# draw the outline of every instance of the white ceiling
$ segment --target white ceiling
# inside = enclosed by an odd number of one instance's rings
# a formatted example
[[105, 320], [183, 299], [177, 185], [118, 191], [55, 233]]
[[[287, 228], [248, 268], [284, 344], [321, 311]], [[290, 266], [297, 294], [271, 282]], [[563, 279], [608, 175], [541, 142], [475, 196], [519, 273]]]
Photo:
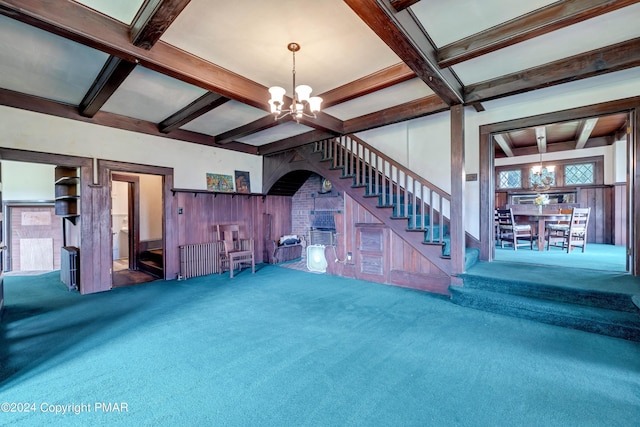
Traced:
[[[191, 0], [162, 35], [159, 44], [168, 45], [194, 56], [194, 62], [203, 60], [243, 77], [264, 88], [264, 99], [251, 106], [234, 99], [181, 126], [183, 130], [213, 137], [247, 125], [269, 115], [267, 86], [281, 85], [292, 96], [292, 55], [287, 49], [288, 42], [298, 42], [302, 48], [296, 55], [296, 81], [312, 86], [316, 95], [347, 85], [401, 63], [403, 59], [348, 5], [350, 0]], [[109, 57], [109, 54], [13, 19], [0, 9], [0, 88], [71, 105], [79, 105]], [[464, 86], [492, 79], [640, 36], [640, 2], [453, 65], [441, 72], [450, 72]], [[500, 0], [420, 0], [400, 14], [413, 15], [437, 49], [555, 2], [547, 0], [514, 1]], [[197, 87], [189, 75], [167, 75], [138, 65], [103, 105], [100, 111], [158, 124], [209, 91], [205, 87]], [[343, 101], [322, 110], [334, 119], [344, 122], [434, 95], [434, 91], [420, 78], [415, 78]], [[89, 8], [129, 26], [144, 0], [58, 0], [61, 4]], [[289, 122], [234, 139], [250, 146], [260, 146], [311, 131], [312, 127]], [[41, 7], [37, 14], [47, 21], [51, 2], [32, 0], [28, 7]], [[18, 0], [0, 0], [0, 5], [20, 9]], [[389, 9], [389, 0], [377, 0], [377, 4]], [[210, 80], [224, 79], [211, 71]], [[92, 38], [102, 34], [97, 28]]]

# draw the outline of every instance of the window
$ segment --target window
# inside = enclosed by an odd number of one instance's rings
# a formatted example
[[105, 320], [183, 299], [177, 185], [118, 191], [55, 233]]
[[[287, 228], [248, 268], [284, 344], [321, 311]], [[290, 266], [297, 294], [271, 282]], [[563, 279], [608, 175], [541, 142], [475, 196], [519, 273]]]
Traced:
[[521, 170], [517, 169], [518, 170], [512, 170], [500, 171], [498, 177], [498, 188], [502, 189], [515, 188], [522, 188], [522, 175]]
[[564, 171], [565, 177], [565, 185], [593, 184], [595, 180], [595, 172], [594, 174], [595, 167], [594, 163], [586, 163], [582, 164], [573, 164], [565, 165]]

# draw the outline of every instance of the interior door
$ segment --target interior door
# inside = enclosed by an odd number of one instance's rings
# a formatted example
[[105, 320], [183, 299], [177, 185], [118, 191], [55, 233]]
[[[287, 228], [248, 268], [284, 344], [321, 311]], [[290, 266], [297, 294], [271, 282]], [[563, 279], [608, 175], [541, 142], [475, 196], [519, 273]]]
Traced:
[[356, 278], [380, 283], [388, 283], [389, 265], [388, 243], [389, 229], [385, 226], [381, 224], [358, 224], [356, 227], [356, 252], [355, 256], [356, 268], [355, 274]]

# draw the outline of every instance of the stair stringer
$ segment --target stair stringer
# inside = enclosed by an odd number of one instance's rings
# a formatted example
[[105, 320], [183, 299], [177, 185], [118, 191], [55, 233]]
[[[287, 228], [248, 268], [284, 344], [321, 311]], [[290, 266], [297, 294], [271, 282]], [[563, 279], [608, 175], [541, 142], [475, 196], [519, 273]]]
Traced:
[[[320, 154], [313, 151], [313, 145], [306, 145], [294, 149], [296, 153], [296, 161], [291, 163], [288, 171], [303, 169], [310, 170], [330, 180], [337, 190], [349, 195], [374, 216], [427, 260], [440, 274], [433, 274], [435, 288], [434, 292], [448, 294], [448, 287], [452, 282], [452, 268], [450, 259], [442, 257], [442, 246], [437, 244], [424, 244], [424, 233], [417, 231], [411, 231], [407, 230], [406, 222], [392, 218], [393, 207], [389, 206], [382, 207], [378, 205], [378, 197], [365, 196], [365, 189], [361, 187], [354, 187], [352, 176], [343, 176], [342, 169], [332, 168], [331, 162], [322, 160]], [[279, 171], [284, 172], [282, 166]], [[416, 288], [425, 289], [422, 287], [416, 286]]]

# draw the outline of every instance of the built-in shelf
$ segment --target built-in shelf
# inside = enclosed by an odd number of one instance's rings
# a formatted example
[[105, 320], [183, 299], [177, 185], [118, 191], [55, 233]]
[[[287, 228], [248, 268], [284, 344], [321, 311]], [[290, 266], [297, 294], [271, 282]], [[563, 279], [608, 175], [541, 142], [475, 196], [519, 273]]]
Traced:
[[55, 168], [55, 214], [65, 218], [75, 224], [80, 214], [79, 209], [79, 180], [77, 167], [67, 167], [59, 166]]
[[173, 196], [177, 193], [192, 193], [196, 198], [198, 194], [213, 194], [215, 198], [218, 194], [225, 195], [230, 195], [233, 197], [238, 196], [259, 197], [266, 198], [266, 195], [261, 193], [249, 193], [227, 192], [219, 192], [207, 190], [190, 189], [176, 188], [171, 189]]

